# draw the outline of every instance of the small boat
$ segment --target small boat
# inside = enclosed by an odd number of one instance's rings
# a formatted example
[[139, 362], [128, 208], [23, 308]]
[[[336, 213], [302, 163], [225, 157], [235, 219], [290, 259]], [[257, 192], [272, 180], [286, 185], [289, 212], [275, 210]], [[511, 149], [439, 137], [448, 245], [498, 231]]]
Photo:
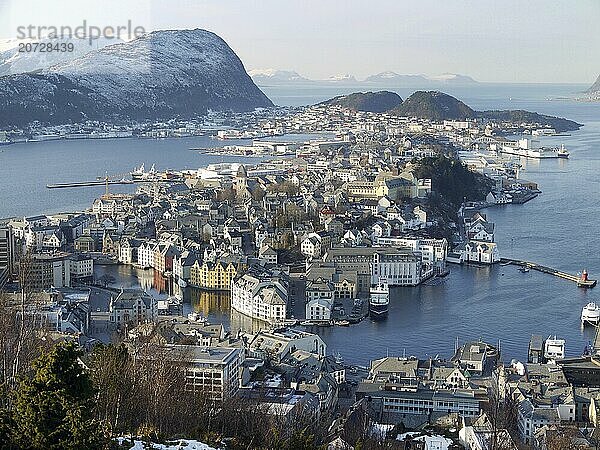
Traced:
[[389, 287], [386, 280], [380, 279], [379, 283], [371, 287], [370, 291], [369, 310], [371, 318], [376, 319], [383, 318], [387, 316], [389, 309]]
[[589, 324], [590, 325], [598, 325], [600, 322], [600, 307], [594, 302], [589, 302], [582, 310], [581, 317], [581, 321], [583, 325]]
[[570, 155], [568, 151], [564, 149], [564, 143], [563, 145], [562, 143], [560, 148], [557, 152], [557, 157], [560, 158], [568, 159]]
[[558, 359], [564, 359], [565, 355], [565, 339], [559, 339], [555, 336], [550, 336], [546, 339], [544, 349], [544, 356], [547, 360], [551, 361], [555, 361]]
[[346, 320], [339, 320], [335, 322], [335, 325], [340, 326], [346, 327], [350, 325], [350, 322]]
[[206, 323], [206, 318], [204, 318], [201, 314], [194, 312], [190, 312], [192, 313], [188, 313], [187, 318], [188, 320], [193, 321], [199, 322]]
[[518, 270], [522, 273], [527, 273], [531, 270], [527, 267], [522, 267]]

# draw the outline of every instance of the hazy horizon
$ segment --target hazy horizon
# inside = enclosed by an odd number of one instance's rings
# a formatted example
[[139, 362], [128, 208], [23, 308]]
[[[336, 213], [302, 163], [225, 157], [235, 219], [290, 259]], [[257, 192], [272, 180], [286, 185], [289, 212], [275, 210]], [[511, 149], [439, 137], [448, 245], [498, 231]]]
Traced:
[[407, 74], [439, 75], [446, 72], [466, 75], [482, 82], [590, 84], [594, 82], [600, 72], [600, 66], [594, 58], [600, 45], [600, 35], [593, 27], [600, 22], [600, 1], [584, 0], [571, 4], [558, 0], [506, 1], [480, 0], [457, 0], [450, 2], [432, 0], [412, 1], [377, 0], [367, 3], [357, 0], [303, 0], [276, 1], [272, 0], [176, 0], [169, 2], [130, 0], [79, 3], [73, 0], [59, 1], [30, 1], [0, 0], [0, 39], [15, 37], [17, 27], [30, 25], [78, 26], [84, 19], [89, 24], [101, 26], [125, 24], [129, 20], [149, 31], [164, 29], [203, 28], [220, 35], [239, 56], [248, 71], [255, 69], [293, 70], [310, 79], [325, 79], [335, 75], [350, 74], [359, 79], [385, 71]]

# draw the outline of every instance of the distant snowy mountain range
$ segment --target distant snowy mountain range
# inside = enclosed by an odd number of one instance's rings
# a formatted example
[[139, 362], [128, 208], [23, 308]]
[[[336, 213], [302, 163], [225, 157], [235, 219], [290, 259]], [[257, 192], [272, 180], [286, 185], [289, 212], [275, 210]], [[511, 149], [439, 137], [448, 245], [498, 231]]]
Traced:
[[303, 77], [296, 72], [292, 71], [269, 69], [263, 70], [249, 70], [248, 73], [256, 83], [257, 80], [264, 81], [298, 82], [311, 81]]
[[348, 74], [332, 76], [324, 80], [313, 80], [303, 76], [294, 71], [288, 70], [264, 69], [266, 70], [252, 70], [248, 72], [257, 85], [281, 84], [298, 84], [321, 83], [325, 82], [345, 84], [366, 84], [383, 87], [392, 87], [400, 85], [405, 86], [416, 86], [439, 85], [449, 84], [456, 85], [466, 85], [478, 83], [472, 78], [465, 75], [446, 73], [432, 76], [422, 75], [404, 75], [389, 71], [383, 72], [369, 76], [363, 80], [358, 80], [353, 76]]

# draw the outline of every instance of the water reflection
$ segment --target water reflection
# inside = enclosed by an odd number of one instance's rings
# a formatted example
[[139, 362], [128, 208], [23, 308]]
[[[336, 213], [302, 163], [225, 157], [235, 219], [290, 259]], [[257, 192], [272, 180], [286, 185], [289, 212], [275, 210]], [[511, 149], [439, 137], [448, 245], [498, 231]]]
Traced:
[[207, 291], [194, 288], [187, 288], [184, 296], [184, 300], [189, 301], [191, 305], [191, 309], [205, 317], [219, 315], [227, 315], [230, 308], [230, 296], [229, 292], [217, 291]]
[[256, 319], [252, 318], [241, 313], [231, 308], [230, 320], [230, 324], [232, 335], [240, 331], [248, 333], [255, 333], [259, 331], [272, 328], [270, 324], [266, 322]]
[[154, 286], [154, 270], [150, 269], [143, 270], [141, 269], [134, 269], [135, 275], [136, 278], [140, 287], [145, 290], [151, 290]]
[[104, 278], [109, 281], [109, 286], [116, 288], [133, 289], [141, 289], [154, 294], [159, 297], [171, 295], [176, 295], [178, 291], [173, 290], [177, 285], [168, 277], [166, 277], [161, 273], [152, 269], [141, 269], [126, 265], [94, 265], [94, 276], [96, 280], [102, 280]]
[[230, 328], [232, 334], [235, 335], [240, 331], [250, 333], [254, 333], [261, 330], [271, 328], [268, 323], [247, 316], [231, 308], [231, 304], [230, 293], [226, 291], [207, 291], [194, 288], [187, 288], [184, 296], [184, 300], [190, 303], [192, 311], [199, 313], [210, 321], [221, 323]]

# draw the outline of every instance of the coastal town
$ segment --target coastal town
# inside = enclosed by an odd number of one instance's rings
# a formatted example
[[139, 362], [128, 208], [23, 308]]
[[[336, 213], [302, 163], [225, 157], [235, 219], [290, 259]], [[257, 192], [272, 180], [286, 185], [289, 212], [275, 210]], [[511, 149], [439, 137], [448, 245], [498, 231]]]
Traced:
[[[456, 265], [486, 266], [502, 263], [493, 223], [488, 221], [485, 209], [529, 202], [542, 192], [535, 182], [522, 178], [522, 158], [569, 158], [566, 149], [541, 147], [538, 136], [557, 134], [545, 123], [420, 119], [358, 110], [323, 103], [309, 107], [208, 115], [206, 122], [164, 123], [139, 128], [107, 128], [98, 135], [98, 124], [78, 128], [68, 127], [4, 133], [4, 141], [105, 137], [142, 138], [182, 137], [208, 133], [224, 143], [223, 147], [189, 150], [256, 157], [254, 164], [216, 163], [193, 170], [132, 169], [127, 180], [111, 180], [136, 185], [135, 193], [118, 193], [109, 178], [95, 182], [106, 190], [86, 211], [8, 218], [0, 222], [0, 284], [5, 302], [33, 319], [36, 329], [52, 342], [73, 341], [91, 353], [96, 346], [122, 343], [129, 352], [153, 360], [168, 354], [186, 367], [181, 380], [188, 392], [204, 392], [214, 405], [232, 399], [256, 403], [262, 413], [290, 424], [299, 419], [328, 429], [322, 439], [327, 449], [349, 449], [366, 440], [397, 445], [404, 449], [596, 448], [600, 392], [599, 339], [580, 357], [566, 359], [564, 339], [532, 335], [525, 362], [502, 353], [501, 344], [481, 341], [456, 342], [454, 354], [425, 358], [396, 354], [373, 360], [365, 368], [344, 360], [329, 349], [319, 332], [330, 327], [352, 327], [364, 320], [385, 321], [395, 288], [442, 283]], [[201, 312], [190, 310], [188, 291], [193, 290], [226, 297], [232, 316], [229, 326], [209, 321]], [[120, 280], [99, 268], [126, 267], [148, 274], [152, 285], [124, 289]], [[86, 182], [51, 187], [85, 189]], [[248, 143], [227, 145], [229, 139], [252, 139]], [[307, 140], [288, 139], [293, 133], [310, 136]], [[558, 439], [570, 447], [552, 446]]]

